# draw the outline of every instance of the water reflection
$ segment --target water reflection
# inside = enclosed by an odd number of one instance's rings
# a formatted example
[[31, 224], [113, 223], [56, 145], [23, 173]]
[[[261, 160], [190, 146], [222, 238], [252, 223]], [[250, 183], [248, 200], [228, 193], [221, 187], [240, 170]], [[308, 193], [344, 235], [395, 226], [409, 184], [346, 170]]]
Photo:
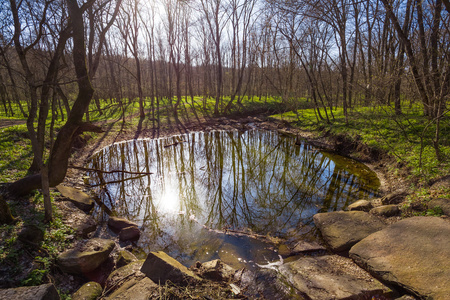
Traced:
[[321, 152], [306, 144], [296, 145], [294, 139], [269, 131], [252, 130], [244, 132], [232, 131], [199, 132], [180, 136], [150, 140], [136, 140], [115, 144], [102, 150], [93, 157], [88, 167], [106, 171], [118, 170], [130, 172], [102, 173], [91, 173], [92, 182], [104, 203], [119, 215], [139, 223], [145, 233], [138, 243], [148, 251], [164, 250], [188, 264], [196, 260], [206, 260], [231, 254], [236, 264], [249, 259], [271, 259], [274, 255], [257, 241], [220, 234], [213, 230], [233, 229], [237, 230], [246, 229], [256, 233], [282, 237], [293, 228], [307, 228], [312, 222], [312, 216], [317, 212], [343, 209], [355, 200], [372, 197], [380, 185], [376, 175], [365, 166], [352, 160]]

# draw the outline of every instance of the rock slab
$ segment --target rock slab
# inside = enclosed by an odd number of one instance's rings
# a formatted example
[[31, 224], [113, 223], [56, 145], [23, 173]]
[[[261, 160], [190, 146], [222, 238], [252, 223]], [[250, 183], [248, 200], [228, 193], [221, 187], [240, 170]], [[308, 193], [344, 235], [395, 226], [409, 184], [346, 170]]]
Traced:
[[197, 262], [194, 268], [192, 266], [191, 269], [192, 269], [203, 278], [212, 280], [217, 281], [231, 281], [234, 277], [236, 270], [220, 261], [219, 259], [218, 259], [202, 263]]
[[136, 227], [137, 229], [138, 225], [137, 224], [124, 218], [112, 216], [110, 216], [108, 220], [108, 226], [114, 230], [119, 231], [120, 231], [125, 228], [130, 227]]
[[373, 279], [368, 273], [360, 268], [354, 263], [350, 259], [335, 255], [326, 255], [318, 257], [304, 257], [292, 262], [286, 263], [279, 267], [279, 272], [284, 278], [308, 299], [316, 300], [359, 299], [371, 299], [372, 296], [388, 296], [392, 291], [378, 281]]
[[315, 224], [320, 231], [324, 240], [333, 251], [339, 252], [348, 250], [355, 244], [369, 235], [384, 228], [385, 224], [378, 218], [365, 212], [359, 211], [352, 211], [346, 212], [338, 211], [340, 212], [318, 213], [313, 218]]
[[117, 269], [110, 274], [107, 279], [105, 285], [105, 289], [108, 290], [112, 290], [117, 289], [120, 285], [121, 282], [124, 282], [124, 280], [137, 272], [139, 272], [142, 267], [144, 260], [138, 260]]
[[395, 223], [384, 229], [369, 236], [358, 243], [350, 249], [350, 257], [357, 263], [367, 269], [373, 274], [384, 281], [401, 287], [420, 298], [429, 299], [449, 299], [450, 289], [450, 222], [437, 217], [412, 217]]
[[106, 300], [130, 300], [128, 299], [138, 300], [159, 299], [161, 295], [159, 295], [158, 291], [158, 287], [152, 280], [147, 277], [141, 278], [143, 279], [133, 278], [126, 282], [118, 289], [116, 291], [106, 298]]
[[142, 272], [153, 281], [157, 283], [163, 284], [169, 281], [173, 283], [182, 285], [193, 284], [200, 282], [201, 278], [196, 275], [190, 270], [188, 269], [179, 262], [162, 251], [157, 252], [150, 252], [147, 257], [141, 269], [141, 273]]
[[376, 207], [372, 209], [371, 209], [369, 213], [379, 216], [389, 217], [397, 215], [401, 212], [400, 211], [397, 205], [383, 205], [381, 206]]
[[440, 207], [445, 215], [450, 216], [450, 199], [440, 198], [439, 199], [435, 199], [431, 200], [428, 204], [428, 208], [431, 209], [435, 208], [436, 207]]
[[66, 251], [59, 255], [57, 259], [57, 263], [64, 272], [75, 274], [82, 274], [90, 272], [94, 270], [107, 260], [109, 255], [114, 248], [116, 244], [111, 240], [98, 238], [94, 238], [79, 244], [74, 248]]
[[21, 287], [17, 288], [5, 289], [0, 290], [0, 299], [7, 299], [11, 300], [15, 299], [26, 300], [59, 300], [60, 298], [59, 294], [58, 294], [57, 290], [53, 284], [45, 284], [43, 285], [27, 287]]
[[347, 208], [350, 211], [364, 211], [368, 212], [369, 210], [373, 208], [373, 206], [371, 202], [367, 200], [359, 200], [349, 205]]
[[72, 300], [95, 300], [101, 296], [103, 290], [102, 286], [99, 283], [92, 281], [86, 283], [75, 292], [72, 296]]
[[95, 203], [93, 199], [87, 194], [77, 189], [70, 187], [68, 187], [63, 185], [59, 185], [55, 187], [62, 195], [62, 196], [66, 198], [73, 203], [80, 209], [86, 212], [90, 211], [94, 206]]

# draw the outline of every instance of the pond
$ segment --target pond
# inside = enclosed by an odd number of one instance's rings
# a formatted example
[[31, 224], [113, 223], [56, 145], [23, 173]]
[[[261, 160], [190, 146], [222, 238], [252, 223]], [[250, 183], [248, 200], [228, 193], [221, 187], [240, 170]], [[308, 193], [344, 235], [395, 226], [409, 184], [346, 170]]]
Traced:
[[275, 132], [254, 129], [246, 131], [225, 131], [197, 132], [165, 138], [121, 142], [105, 148], [94, 155], [88, 167], [104, 171], [127, 171], [123, 172], [90, 172], [90, 182], [104, 204], [120, 216], [132, 220], [141, 226], [142, 234], [138, 244], [145, 252], [163, 250], [189, 267], [196, 261], [205, 261], [218, 258], [236, 267], [247, 264], [251, 267], [254, 262], [261, 263], [279, 259], [274, 248], [262, 241], [239, 234], [225, 234], [225, 232], [245, 232], [273, 238], [298, 239], [313, 239], [315, 232], [311, 216], [319, 212], [341, 210], [356, 200], [375, 197], [380, 184], [376, 174], [366, 166], [356, 161], [319, 150], [292, 137]]

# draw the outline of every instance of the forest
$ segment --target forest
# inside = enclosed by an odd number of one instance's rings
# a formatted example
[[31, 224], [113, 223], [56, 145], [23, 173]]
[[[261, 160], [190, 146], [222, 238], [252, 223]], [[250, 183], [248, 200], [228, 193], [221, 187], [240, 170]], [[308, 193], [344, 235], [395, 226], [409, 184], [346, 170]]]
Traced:
[[[78, 181], [89, 168], [80, 158], [95, 142], [104, 147], [119, 140], [160, 137], [188, 133], [191, 128], [219, 128], [232, 123], [238, 130], [260, 119], [270, 123], [277, 129], [327, 145], [340, 154], [380, 167], [386, 178], [410, 189], [403, 214], [445, 214], [440, 210], [417, 209], [432, 198], [450, 198], [449, 186], [436, 192], [429, 187], [450, 177], [450, 0], [332, 0], [328, 1], [308, 0], [290, 1], [274, 0], [6, 0], [0, 3], [0, 219], [3, 241], [0, 245], [0, 258], [4, 261], [14, 261], [13, 243], [24, 222], [19, 202], [26, 198], [39, 208], [42, 228], [69, 233], [54, 223], [62, 218], [54, 203], [59, 194], [53, 188], [76, 177]], [[53, 236], [48, 238], [47, 256], [41, 264], [41, 275], [22, 278], [21, 286], [47, 282], [56, 256], [69, 246]], [[391, 184], [385, 192], [396, 190], [399, 185]], [[176, 146], [185, 141], [180, 139], [167, 146]]]

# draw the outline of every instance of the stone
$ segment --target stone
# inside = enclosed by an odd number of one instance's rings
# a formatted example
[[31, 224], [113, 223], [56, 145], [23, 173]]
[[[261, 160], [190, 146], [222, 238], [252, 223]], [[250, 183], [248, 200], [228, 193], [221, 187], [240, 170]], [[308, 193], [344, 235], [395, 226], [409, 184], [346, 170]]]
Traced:
[[95, 204], [94, 200], [87, 194], [77, 189], [70, 187], [68, 187], [63, 185], [59, 185], [55, 187], [62, 195], [64, 197], [73, 203], [80, 209], [86, 212], [87, 212], [91, 211]]
[[138, 300], [159, 299], [161, 295], [160, 295], [158, 290], [159, 286], [153, 282], [150, 278], [146, 277], [141, 278], [133, 278], [124, 283], [120, 288], [115, 291], [109, 296], [105, 300], [130, 300], [128, 299]]
[[140, 231], [138, 227], [136, 226], [130, 226], [122, 229], [119, 233], [119, 240], [122, 241], [136, 241], [139, 239], [140, 235]]
[[142, 272], [153, 281], [160, 284], [164, 284], [168, 281], [177, 284], [183, 285], [194, 284], [202, 281], [202, 279], [196, 275], [190, 270], [188, 269], [179, 262], [162, 251], [157, 252], [150, 252], [147, 257], [141, 269], [141, 273]]
[[124, 281], [124, 279], [137, 272], [139, 272], [143, 265], [144, 261], [145, 260], [138, 260], [131, 263], [117, 269], [110, 274], [107, 279], [105, 285], [105, 289], [108, 290], [112, 290], [114, 286], [118, 286], [118, 282], [119, 283]]
[[293, 254], [297, 254], [305, 252], [320, 251], [326, 250], [326, 248], [316, 242], [299, 241], [293, 248], [291, 252]]
[[349, 299], [371, 299], [372, 296], [389, 296], [392, 292], [390, 289], [371, 277], [367, 272], [359, 267], [349, 259], [336, 255], [323, 255], [325, 256], [311, 257], [305, 256], [295, 261], [286, 263], [279, 267], [279, 272], [284, 279], [308, 299], [314, 300]]
[[372, 204], [370, 201], [366, 200], [359, 200], [349, 205], [347, 208], [350, 211], [363, 211], [367, 212], [371, 209], [373, 208]]
[[404, 189], [400, 189], [387, 195], [381, 198], [381, 203], [384, 205], [394, 204], [398, 204], [402, 202], [409, 193]]
[[38, 246], [44, 239], [44, 232], [42, 229], [35, 225], [29, 224], [31, 225], [25, 225], [18, 235], [18, 239], [24, 243], [35, 246]]
[[373, 233], [382, 229], [386, 226], [380, 219], [368, 213], [360, 211], [351, 211], [349, 212], [338, 212], [320, 213], [313, 216], [314, 223], [320, 231], [324, 240], [331, 249], [332, 250], [338, 252], [349, 250], [352, 246], [364, 238]]
[[66, 251], [59, 255], [57, 259], [57, 263], [64, 272], [74, 274], [83, 274], [94, 270], [107, 260], [109, 255], [114, 248], [116, 244], [111, 240], [98, 238], [94, 238], [83, 242], [79, 244], [74, 248]]
[[7, 299], [14, 300], [12, 299], [29, 300], [59, 300], [60, 298], [57, 290], [53, 284], [42, 284], [44, 285], [26, 287], [22, 287], [6, 289], [0, 289], [0, 299]]
[[434, 182], [430, 188], [432, 190], [446, 189], [450, 188], [450, 175], [448, 175], [441, 178], [435, 182]]
[[450, 216], [450, 199], [440, 198], [438, 199], [434, 199], [430, 201], [429, 200], [428, 207], [430, 209], [432, 209], [436, 207], [440, 207], [441, 208], [444, 215]]
[[376, 207], [372, 209], [371, 209], [369, 213], [375, 215], [379, 216], [388, 217], [394, 216], [399, 214], [400, 211], [397, 205], [384, 205]]
[[447, 299], [450, 294], [450, 223], [438, 217], [412, 217], [395, 223], [367, 237], [352, 247], [350, 251], [350, 257], [359, 265], [369, 270], [373, 275], [390, 284], [395, 285], [422, 299]]
[[93, 281], [89, 281], [91, 282], [86, 283], [75, 292], [72, 296], [72, 300], [95, 300], [101, 296], [103, 290], [102, 286], [98, 283]]
[[116, 262], [116, 266], [119, 268], [124, 266], [128, 264], [137, 260], [136, 256], [132, 253], [129, 251], [125, 250], [121, 250], [117, 252], [119, 253], [118, 254]]
[[125, 228], [133, 226], [133, 227], [137, 227], [139, 226], [135, 223], [124, 218], [117, 217], [113, 216], [110, 216], [108, 220], [108, 226], [112, 229], [118, 231], [120, 231]]
[[208, 279], [215, 281], [231, 281], [237, 271], [230, 266], [222, 262], [218, 259], [202, 263], [197, 262], [193, 270], [203, 278]]

